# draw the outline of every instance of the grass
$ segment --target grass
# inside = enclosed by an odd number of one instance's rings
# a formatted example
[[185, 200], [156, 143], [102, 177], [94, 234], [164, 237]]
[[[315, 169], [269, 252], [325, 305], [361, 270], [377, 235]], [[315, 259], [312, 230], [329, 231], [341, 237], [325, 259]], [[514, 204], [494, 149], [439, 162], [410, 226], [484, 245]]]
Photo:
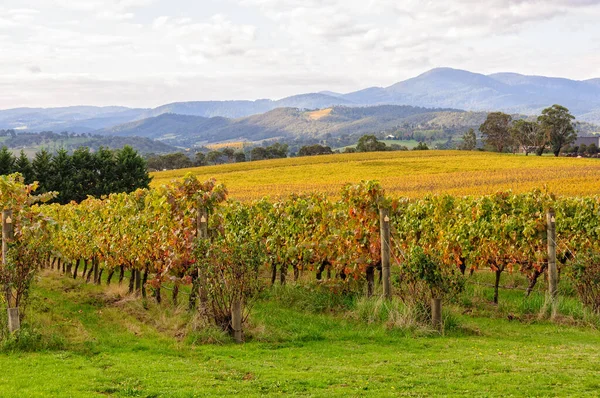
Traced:
[[[50, 396], [181, 397], [226, 395], [233, 396], [436, 396], [460, 395], [495, 396], [596, 396], [599, 389], [598, 370], [600, 366], [600, 333], [593, 328], [549, 323], [535, 318], [509, 321], [505, 315], [520, 305], [523, 296], [514, 290], [502, 291], [501, 298], [506, 307], [495, 308], [486, 301], [491, 289], [475, 284], [462, 300], [471, 299], [469, 314], [451, 309], [454, 327], [448, 328], [444, 336], [433, 333], [419, 334], [375, 320], [369, 321], [358, 316], [371, 304], [362, 299], [344, 298], [305, 286], [267, 290], [253, 308], [248, 343], [235, 346], [227, 336], [210, 328], [195, 330], [193, 318], [182, 309], [148, 303], [145, 310], [140, 300], [127, 296], [116, 287], [109, 288], [87, 285], [46, 272], [36, 284], [29, 309], [28, 341], [37, 340], [34, 352], [27, 351], [28, 345], [5, 344], [0, 356], [0, 396]], [[515, 277], [507, 276], [502, 284], [521, 283]], [[475, 281], [486, 282], [488, 275], [482, 274]], [[209, 339], [214, 344], [195, 344]]]
[[332, 196], [339, 194], [340, 188], [346, 183], [355, 183], [362, 180], [375, 179], [380, 181], [388, 193], [409, 197], [419, 197], [434, 193], [447, 193], [457, 195], [482, 195], [510, 189], [516, 192], [525, 192], [535, 188], [546, 189], [561, 195], [592, 195], [600, 191], [600, 180], [596, 178], [600, 170], [600, 162], [596, 159], [559, 158], [459, 151], [432, 151], [388, 152], [353, 154], [342, 154], [281, 159], [185, 169], [153, 173], [153, 186], [165, 184], [190, 172], [203, 179], [214, 178], [226, 185], [232, 198], [242, 200], [251, 200], [269, 196], [273, 198], [284, 197], [292, 193], [313, 192], [324, 192]]

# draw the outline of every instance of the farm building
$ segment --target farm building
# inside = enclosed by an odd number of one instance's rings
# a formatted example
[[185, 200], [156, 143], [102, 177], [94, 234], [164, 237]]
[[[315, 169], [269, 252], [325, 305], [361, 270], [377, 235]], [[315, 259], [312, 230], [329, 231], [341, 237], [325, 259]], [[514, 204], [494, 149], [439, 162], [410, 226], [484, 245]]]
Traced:
[[576, 146], [583, 145], [581, 144], [588, 146], [592, 144], [594, 144], [598, 147], [600, 147], [600, 136], [589, 136], [587, 137], [577, 137], [577, 138], [573, 145]]

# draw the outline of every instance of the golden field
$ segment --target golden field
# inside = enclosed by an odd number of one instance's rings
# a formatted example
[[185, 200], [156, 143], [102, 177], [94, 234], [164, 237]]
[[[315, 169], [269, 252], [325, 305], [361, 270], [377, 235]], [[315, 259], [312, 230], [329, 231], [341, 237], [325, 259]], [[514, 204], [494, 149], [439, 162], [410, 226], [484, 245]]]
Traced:
[[456, 195], [481, 195], [509, 189], [515, 192], [529, 191], [535, 188], [546, 189], [560, 195], [590, 195], [600, 193], [600, 159], [584, 159], [543, 156], [544, 157], [478, 152], [452, 151], [413, 151], [409, 152], [380, 152], [291, 158], [203, 167], [152, 173], [154, 186], [165, 184], [190, 172], [204, 179], [214, 178], [227, 186], [231, 198], [245, 201], [264, 197], [279, 198], [290, 194], [317, 191], [336, 196], [345, 183], [371, 179], [380, 181], [387, 192], [399, 196], [418, 197], [433, 193], [448, 193]]
[[234, 142], [226, 142], [215, 144], [211, 144], [205, 145], [208, 149], [213, 150], [220, 150], [226, 148], [239, 149], [243, 149], [245, 145], [249, 144], [245, 141], [236, 141]]

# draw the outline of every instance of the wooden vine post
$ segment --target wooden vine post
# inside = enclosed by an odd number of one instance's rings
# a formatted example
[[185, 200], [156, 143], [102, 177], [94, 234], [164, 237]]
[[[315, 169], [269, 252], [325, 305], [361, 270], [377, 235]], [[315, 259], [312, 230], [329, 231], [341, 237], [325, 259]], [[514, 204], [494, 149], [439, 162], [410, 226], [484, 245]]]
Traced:
[[[199, 203], [198, 203], [197, 226], [197, 235], [199, 239], [206, 240], [208, 239], [208, 213], [206, 208]], [[199, 267], [197, 273], [198, 281], [198, 293], [202, 309], [206, 305], [208, 300], [206, 288], [206, 277], [202, 270]]]
[[389, 210], [381, 207], [380, 212], [381, 257], [382, 267], [383, 295], [385, 299], [391, 299], [390, 270], [390, 225]]
[[439, 331], [443, 330], [442, 329], [442, 300], [439, 298], [433, 298], [431, 302], [432, 308], [432, 324], [433, 328]]
[[548, 257], [548, 293], [551, 309], [551, 315], [553, 319], [557, 311], [557, 288], [558, 276], [556, 260], [556, 235], [555, 212], [551, 207], [547, 213], [547, 235]]
[[232, 305], [232, 327], [233, 331], [234, 339], [237, 343], [243, 343], [242, 322], [242, 303], [240, 299], [236, 297]]
[[[14, 239], [14, 232], [12, 216], [12, 210], [2, 210], [2, 261], [3, 267], [7, 267], [8, 243]], [[20, 329], [20, 325], [19, 308], [17, 307], [11, 308], [11, 294], [12, 296], [11, 288], [7, 286], [6, 289], [6, 295], [8, 310], [8, 327], [10, 334]]]

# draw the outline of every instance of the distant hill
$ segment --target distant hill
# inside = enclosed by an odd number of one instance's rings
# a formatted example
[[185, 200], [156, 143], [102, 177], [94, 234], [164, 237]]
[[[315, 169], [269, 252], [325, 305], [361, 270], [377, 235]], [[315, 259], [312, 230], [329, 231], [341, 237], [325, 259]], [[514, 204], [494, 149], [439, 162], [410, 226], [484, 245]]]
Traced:
[[278, 100], [262, 99], [254, 101], [199, 101], [171, 103], [151, 109], [132, 109], [121, 107], [91, 107], [83, 106], [60, 108], [20, 108], [0, 111], [0, 128], [15, 128], [31, 131], [49, 130], [83, 132], [109, 128], [126, 123], [139, 121], [169, 113], [209, 118], [220, 117], [235, 119], [262, 114], [279, 108], [320, 109], [339, 106], [360, 107], [375, 105], [404, 105], [431, 108], [450, 108], [471, 111], [501, 111], [532, 115], [556, 103], [566, 106], [577, 116], [588, 122], [600, 123], [600, 78], [581, 81], [541, 76], [529, 76], [512, 73], [498, 73], [487, 75], [449, 68], [437, 68], [387, 87], [372, 87], [345, 94], [328, 91], [296, 95]]
[[287, 108], [313, 109], [330, 107], [336, 105], [355, 105], [350, 101], [323, 94], [302, 94], [275, 101], [266, 99], [253, 101], [204, 101], [182, 102], [164, 105], [142, 113], [139, 118], [144, 118], [158, 116], [167, 113], [196, 116], [209, 117], [213, 117], [220, 116], [230, 118], [238, 118], [267, 112], [279, 108]]
[[169, 153], [177, 151], [176, 148], [165, 143], [148, 138], [132, 136], [126, 137], [116, 136], [70, 133], [55, 133], [51, 132], [31, 133], [23, 133], [15, 134], [12, 131], [0, 130], [0, 135], [1, 145], [6, 146], [15, 153], [23, 150], [30, 155], [43, 148], [53, 152], [61, 148], [71, 151], [80, 147], [88, 147], [94, 151], [102, 147], [113, 149], [119, 149], [126, 145], [129, 145], [142, 154], [153, 153]]
[[325, 137], [339, 137], [345, 135], [359, 135], [384, 131], [395, 132], [405, 126], [415, 127], [435, 121], [433, 126], [441, 126], [447, 121], [454, 127], [464, 127], [482, 123], [486, 114], [481, 112], [474, 118], [470, 112], [448, 109], [431, 109], [409, 106], [382, 105], [367, 107], [357, 107], [337, 106], [316, 111], [306, 111], [295, 108], [280, 108], [257, 115], [234, 119], [229, 119], [220, 117], [206, 118], [198, 116], [167, 114], [98, 131], [95, 133], [124, 136], [138, 136], [159, 139], [172, 145], [187, 146], [234, 140], [258, 141], [273, 138], [284, 138], [288, 140], [302, 140], [321, 139]]
[[202, 131], [204, 131], [225, 126], [230, 123], [229, 119], [221, 117], [208, 118], [200, 116], [194, 116], [169, 113], [153, 117], [123, 124], [97, 131], [100, 133], [122, 136], [137, 136], [161, 140], [184, 135], [187, 136], [197, 134]]
[[74, 107], [46, 108], [18, 108], [6, 110], [0, 110], [0, 129], [14, 129], [32, 131], [51, 131], [60, 132], [64, 131], [80, 133], [92, 131], [108, 126], [120, 124], [138, 118], [144, 110], [142, 109], [134, 109], [123, 107], [114, 107], [72, 106]]

